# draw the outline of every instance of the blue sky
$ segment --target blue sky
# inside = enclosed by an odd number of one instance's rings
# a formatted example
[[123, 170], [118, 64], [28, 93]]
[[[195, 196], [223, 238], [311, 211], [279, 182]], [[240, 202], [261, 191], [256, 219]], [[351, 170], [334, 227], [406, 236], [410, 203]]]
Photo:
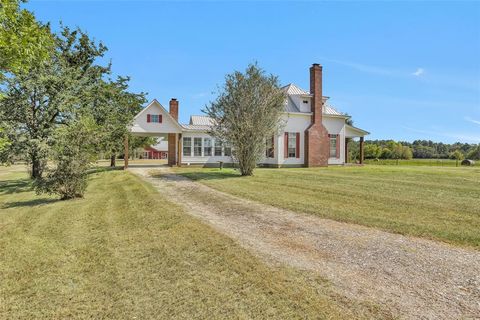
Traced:
[[341, 111], [351, 114], [356, 125], [371, 132], [370, 139], [391, 139], [401, 140], [428, 139], [447, 142], [480, 142], [480, 2], [355, 2], [229, 1], [190, 2], [144, 1], [33, 1], [24, 5], [43, 21], [50, 21], [55, 29], [60, 21], [69, 26], [79, 26], [96, 39], [104, 42], [109, 49], [105, 59], [112, 61], [114, 74], [131, 75], [131, 90], [147, 92], [149, 100], [155, 98], [166, 107], [171, 96], [180, 100], [180, 122], [188, 122], [190, 114], [199, 114], [204, 106], [213, 98], [218, 85], [222, 84], [225, 74], [237, 70], [242, 70], [251, 62], [256, 61], [268, 72], [278, 75], [282, 84], [294, 83], [309, 90], [309, 65], [320, 62], [324, 68], [324, 95], [331, 96], [330, 103]]

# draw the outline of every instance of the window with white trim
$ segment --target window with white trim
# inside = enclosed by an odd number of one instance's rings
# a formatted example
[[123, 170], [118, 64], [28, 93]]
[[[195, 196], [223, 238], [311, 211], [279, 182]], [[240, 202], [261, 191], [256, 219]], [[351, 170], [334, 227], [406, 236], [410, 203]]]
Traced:
[[266, 155], [265, 153], [266, 158], [274, 158], [274, 138], [273, 136], [271, 137], [266, 139]]
[[296, 141], [296, 133], [293, 133], [289, 132], [288, 135], [288, 157], [291, 158], [295, 158], [297, 150], [296, 149], [297, 144]]
[[195, 137], [194, 140], [194, 156], [202, 156], [202, 138], [199, 137]]
[[191, 156], [192, 154], [192, 138], [190, 137], [183, 137], [183, 156]]
[[333, 158], [337, 157], [337, 134], [331, 134], [329, 135], [330, 143], [330, 157]]
[[204, 138], [203, 143], [203, 156], [207, 157], [212, 155], [212, 139], [210, 138]]
[[217, 156], [222, 156], [222, 143], [220, 139], [215, 139], [214, 142], [214, 155]]
[[224, 148], [224, 156], [232, 156], [232, 149], [230, 144], [229, 143], [225, 143]]

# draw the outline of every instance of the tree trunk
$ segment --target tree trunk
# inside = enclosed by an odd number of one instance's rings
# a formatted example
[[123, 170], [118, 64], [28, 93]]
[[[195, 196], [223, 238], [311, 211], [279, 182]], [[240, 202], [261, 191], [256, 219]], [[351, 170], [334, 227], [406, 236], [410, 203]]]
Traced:
[[41, 161], [36, 154], [33, 154], [32, 157], [32, 164], [31, 177], [32, 179], [36, 179], [41, 178], [42, 174], [42, 166]]
[[117, 154], [113, 153], [110, 158], [110, 167], [115, 167], [116, 165], [116, 155]]

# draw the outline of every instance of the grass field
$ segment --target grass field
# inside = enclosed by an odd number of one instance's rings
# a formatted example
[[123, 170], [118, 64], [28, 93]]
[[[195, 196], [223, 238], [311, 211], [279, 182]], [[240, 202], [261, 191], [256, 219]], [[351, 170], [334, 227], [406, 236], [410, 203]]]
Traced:
[[[456, 167], [456, 160], [446, 159], [422, 159], [400, 160], [402, 159], [397, 160], [391, 159], [380, 159], [377, 161], [373, 159], [366, 159], [364, 164], [379, 165], [391, 165], [414, 166], [429, 166], [452, 167]], [[457, 165], [460, 166], [460, 160]]]
[[274, 206], [317, 215], [322, 217], [374, 227], [392, 232], [440, 240], [459, 245], [480, 248], [480, 168], [444, 168], [420, 166], [366, 166], [362, 167], [340, 167], [285, 169], [257, 169], [253, 177], [240, 177], [238, 173], [232, 169], [177, 168], [177, 172], [221, 191]]
[[176, 205], [169, 202], [150, 186], [131, 174], [121, 171], [109, 171], [93, 174], [84, 200], [59, 201], [54, 198], [34, 195], [22, 167], [0, 168], [0, 319], [62, 319], [66, 318], [123, 319], [157, 319], [272, 318], [324, 318], [333, 319], [383, 317], [375, 307], [346, 300], [334, 295], [326, 282], [312, 275], [289, 269], [269, 267], [225, 237], [186, 214]]

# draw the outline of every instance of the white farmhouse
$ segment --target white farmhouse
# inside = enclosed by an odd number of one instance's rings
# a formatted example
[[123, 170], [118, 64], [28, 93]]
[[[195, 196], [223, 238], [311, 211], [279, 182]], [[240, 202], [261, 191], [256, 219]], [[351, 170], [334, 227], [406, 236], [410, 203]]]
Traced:
[[[363, 162], [363, 138], [368, 132], [347, 124], [348, 117], [329, 105], [328, 98], [322, 95], [322, 67], [318, 64], [313, 64], [310, 70], [310, 93], [293, 84], [283, 87], [287, 95], [282, 121], [285, 123], [280, 134], [266, 141], [265, 156], [259, 165], [279, 167], [288, 166], [303, 166], [307, 167], [345, 164], [348, 151], [347, 138], [360, 138], [360, 162]], [[231, 148], [227, 145], [223, 145], [208, 134], [212, 121], [209, 117], [198, 115], [191, 116], [189, 124], [179, 124], [178, 119], [178, 103], [177, 99], [171, 99], [168, 112], [157, 100], [153, 100], [135, 117], [134, 122], [130, 130], [134, 135], [149, 136], [162, 136], [168, 139], [168, 165], [181, 165], [198, 164], [208, 166], [218, 165], [220, 161], [227, 164], [233, 161]]]

